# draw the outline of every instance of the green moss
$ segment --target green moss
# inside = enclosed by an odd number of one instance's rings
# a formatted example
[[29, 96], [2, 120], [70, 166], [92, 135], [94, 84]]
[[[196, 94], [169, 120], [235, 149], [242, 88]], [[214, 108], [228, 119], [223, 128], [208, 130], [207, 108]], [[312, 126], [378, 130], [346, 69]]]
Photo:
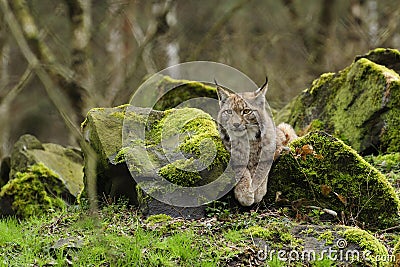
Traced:
[[[316, 206], [333, 210], [339, 214], [343, 211], [347, 218], [369, 226], [382, 227], [396, 225], [399, 221], [398, 211], [399, 207], [399, 200], [393, 188], [383, 174], [369, 164], [350, 147], [346, 145], [341, 141], [329, 135], [319, 132], [313, 132], [290, 143], [291, 153], [282, 155], [274, 165], [270, 174], [267, 197], [268, 201], [273, 202], [277, 191], [282, 191], [283, 197], [293, 201], [304, 199]], [[301, 148], [306, 145], [313, 146], [313, 151], [307, 154]], [[330, 188], [332, 192], [323, 195], [322, 186]]]
[[196, 171], [190, 171], [195, 168], [194, 164], [194, 158], [191, 158], [187, 160], [178, 160], [167, 165], [163, 167], [159, 170], [159, 174], [166, 179], [171, 182], [178, 185], [187, 187], [192, 186], [198, 183], [202, 178], [200, 174]]
[[[174, 108], [180, 104], [190, 99], [199, 97], [208, 98], [212, 98], [217, 99], [216, 89], [203, 83], [186, 80], [177, 80], [173, 79], [168, 76], [162, 76], [158, 82], [155, 86], [159, 89], [161, 97], [154, 107], [154, 109], [159, 110], [165, 110], [169, 109]], [[162, 93], [167, 91], [167, 93]]]
[[395, 257], [395, 261], [398, 262], [400, 261], [400, 240], [399, 240], [394, 247], [392, 255]]
[[326, 85], [324, 84], [331, 82], [334, 77], [335, 77], [335, 73], [323, 73], [318, 79], [314, 80], [310, 89], [309, 92], [311, 95], [320, 93], [319, 90], [325, 90], [324, 86]]
[[2, 189], [0, 193], [1, 198], [8, 196], [12, 198], [12, 207], [18, 217], [28, 217], [34, 215], [39, 215], [50, 210], [62, 209], [66, 207], [65, 202], [61, 199], [61, 195], [65, 190], [64, 186], [56, 174], [42, 164], [39, 163], [29, 167], [27, 171], [21, 173], [21, 172], [16, 173], [13, 179], [8, 182]]
[[[158, 155], [168, 153], [182, 153], [184, 157], [169, 163], [162, 165], [158, 171], [159, 175], [165, 178], [171, 182], [183, 186], [191, 186], [208, 183], [218, 177], [223, 171], [229, 160], [229, 155], [219, 137], [219, 133], [215, 123], [210, 115], [198, 109], [190, 108], [184, 108], [180, 109], [172, 109], [164, 112], [156, 118], [150, 118], [148, 124], [142, 127], [146, 127], [146, 134], [145, 141], [137, 139], [133, 136], [128, 146], [121, 148], [116, 154], [113, 162], [122, 163], [128, 157], [130, 169], [134, 168], [139, 175], [145, 167], [143, 164], [150, 161], [158, 163], [159, 161]], [[131, 114], [131, 119], [141, 122], [143, 118], [136, 114], [134, 118]], [[197, 171], [200, 163], [207, 167], [207, 170], [201, 171]]]
[[303, 133], [316, 130], [312, 125], [316, 119], [320, 122], [317, 129], [326, 131], [345, 141], [358, 151], [368, 153], [377, 151], [386, 152], [396, 152], [400, 150], [400, 138], [398, 131], [400, 124], [400, 75], [390, 67], [397, 68], [399, 51], [386, 49], [373, 51], [365, 56], [358, 57], [350, 66], [337, 73], [327, 73], [322, 75], [312, 83], [311, 87], [305, 90], [277, 114], [277, 122], [287, 122], [295, 126], [296, 131]]
[[388, 252], [384, 245], [379, 242], [376, 238], [367, 232], [356, 228], [349, 228], [343, 232], [343, 236], [349, 244], [351, 242], [359, 245], [361, 249], [363, 249], [367, 259], [366, 259], [371, 265], [369, 266], [390, 266], [390, 262], [386, 261], [379, 261], [379, 255], [383, 259], [388, 259]]
[[367, 162], [368, 162], [376, 168], [385, 175], [389, 182], [394, 186], [397, 191], [398, 195], [400, 192], [400, 154], [399, 152], [397, 153], [393, 153], [384, 155], [372, 156], [366, 156], [365, 158]]
[[146, 224], [153, 225], [160, 223], [168, 222], [172, 220], [172, 217], [168, 215], [164, 214], [159, 214], [155, 215], [152, 215], [148, 217], [145, 221]]
[[303, 240], [292, 235], [290, 231], [291, 227], [282, 223], [278, 222], [274, 222], [269, 224], [264, 227], [258, 226], [252, 226], [248, 228], [243, 230], [243, 234], [252, 238], [259, 238], [264, 241], [271, 242], [273, 247], [280, 247], [280, 248], [284, 245], [292, 247], [298, 247], [303, 241]]
[[328, 230], [320, 234], [317, 238], [317, 240], [322, 241], [320, 240], [324, 240], [325, 241], [325, 245], [332, 245], [334, 240], [334, 237], [332, 231]]

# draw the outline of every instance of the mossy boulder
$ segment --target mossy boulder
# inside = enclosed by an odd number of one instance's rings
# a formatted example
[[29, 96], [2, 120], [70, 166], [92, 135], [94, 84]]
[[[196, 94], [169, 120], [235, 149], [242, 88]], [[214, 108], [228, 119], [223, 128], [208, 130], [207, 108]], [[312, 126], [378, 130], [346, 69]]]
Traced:
[[388, 180], [394, 187], [398, 196], [400, 197], [400, 152], [395, 153], [385, 154], [384, 155], [373, 155], [365, 156], [364, 159], [376, 168], [383, 174], [385, 175]]
[[264, 261], [272, 261], [278, 259], [287, 266], [297, 266], [296, 264], [301, 263], [307, 265], [317, 262], [325, 261], [328, 265], [340, 262], [342, 266], [391, 266], [390, 262], [385, 260], [390, 259], [388, 252], [384, 245], [376, 238], [366, 231], [355, 227], [320, 225], [299, 225], [290, 221], [282, 222], [276, 221], [265, 224], [249, 227], [241, 231], [242, 235], [252, 239], [258, 250], [257, 255], [258, 260]]
[[74, 203], [81, 192], [83, 188], [83, 158], [79, 150], [72, 148], [65, 148], [56, 144], [46, 143], [42, 144], [38, 139], [31, 135], [23, 135], [15, 144], [11, 154], [9, 172], [9, 178], [6, 184], [1, 188], [0, 195], [0, 215], [16, 215], [22, 217], [34, 215], [39, 215], [44, 212], [51, 210], [63, 208], [67, 204]]
[[15, 215], [22, 218], [41, 215], [47, 212], [52, 212], [66, 208], [66, 203], [65, 199], [71, 199], [71, 195], [68, 194], [64, 184], [60, 180], [58, 175], [42, 164], [38, 163], [29, 167], [23, 172], [16, 172], [14, 176], [0, 191], [0, 215]]
[[[174, 210], [167, 211], [168, 204], [159, 203], [137, 188], [137, 180], [144, 180], [156, 174], [176, 185], [187, 187], [192, 187], [206, 184], [217, 178], [224, 171], [229, 159], [229, 154], [225, 149], [220, 139], [216, 125], [210, 115], [198, 109], [193, 108], [171, 109], [164, 111], [158, 111], [145, 108], [141, 108], [126, 105], [114, 108], [102, 108], [92, 109], [88, 114], [83, 126], [83, 131], [86, 139], [98, 154], [99, 162], [97, 169], [97, 192], [99, 197], [107, 196], [112, 198], [127, 197], [132, 204], [140, 205], [146, 209], [149, 214], [161, 213], [169, 213]], [[215, 150], [207, 150], [208, 146], [203, 145], [212, 140]], [[209, 165], [201, 171], [195, 171], [199, 164]], [[175, 215], [179, 217], [179, 212], [174, 211]]]
[[365, 55], [357, 57], [350, 66], [337, 73], [326, 73], [322, 75], [312, 83], [311, 87], [305, 90], [278, 113], [277, 122], [286, 122], [292, 124], [298, 132], [305, 133], [315, 130], [323, 130], [338, 137], [362, 154], [369, 154], [377, 152], [400, 152], [400, 136], [398, 132], [400, 125], [400, 78], [399, 74], [400, 54], [398, 50], [392, 49], [376, 49]]
[[[207, 98], [218, 99], [215, 87], [197, 81], [181, 80], [174, 79], [168, 76], [162, 75], [155, 75], [146, 82], [146, 88], [148, 87], [150, 90], [143, 89], [135, 95], [134, 105], [139, 104], [143, 107], [151, 107], [156, 110], [161, 110], [161, 111], [177, 107], [186, 101], [192, 99], [203, 98], [201, 99]], [[193, 107], [188, 102], [185, 107]], [[155, 99], [159, 100], [155, 103], [151, 103]]]
[[266, 201], [270, 203], [274, 202], [278, 193], [280, 199], [299, 209], [308, 206], [314, 206], [335, 211], [338, 215], [338, 219], [342, 220], [346, 223], [354, 223], [367, 227], [386, 227], [395, 225], [399, 223], [399, 199], [394, 189], [383, 174], [369, 164], [350, 147], [343, 142], [323, 132], [312, 132], [290, 143], [290, 152], [280, 156], [273, 166], [270, 173]]

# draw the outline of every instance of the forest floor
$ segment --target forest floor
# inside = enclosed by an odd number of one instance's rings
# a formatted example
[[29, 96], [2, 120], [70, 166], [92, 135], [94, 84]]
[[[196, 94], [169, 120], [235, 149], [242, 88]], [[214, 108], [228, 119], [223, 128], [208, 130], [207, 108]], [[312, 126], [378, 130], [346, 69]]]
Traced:
[[[187, 220], [174, 218], [164, 215], [155, 215], [145, 218], [136, 210], [122, 203], [106, 205], [95, 215], [91, 215], [88, 209], [80, 207], [72, 207], [67, 210], [28, 220], [6, 219], [0, 220], [0, 266], [7, 266], [191, 266], [338, 266], [329, 258], [319, 259], [307, 264], [298, 262], [289, 264], [276, 258], [268, 259], [261, 258], [259, 253], [260, 247], [256, 245], [249, 229], [253, 227], [264, 226], [276, 222], [288, 221], [291, 219], [285, 214], [288, 210], [264, 211], [234, 212], [224, 209], [223, 205], [208, 210], [208, 217], [197, 220]], [[394, 234], [382, 233], [377, 236], [391, 251], [400, 237]]]
[[[207, 208], [207, 217], [196, 220], [187, 220], [180, 218], [172, 218], [166, 215], [154, 215], [146, 218], [138, 209], [127, 205], [123, 200], [116, 204], [104, 204], [94, 215], [86, 205], [71, 206], [64, 210], [51, 212], [43, 216], [20, 220], [15, 218], [0, 219], [0, 266], [192, 266], [343, 266], [328, 258], [318, 259], [309, 263], [294, 262], [290, 264], [275, 257], [271, 258], [260, 257], [260, 247], [255, 240], [254, 232], [261, 227], [267, 228], [271, 225], [278, 225], [277, 230], [274, 234], [281, 240], [285, 237], [279, 225], [287, 224], [332, 226], [341, 222], [324, 221], [322, 214], [312, 211], [299, 217], [288, 207], [273, 209], [259, 209], [243, 211], [229, 209], [226, 203], [218, 202]], [[381, 156], [366, 159], [381, 170], [399, 193], [400, 169], [397, 154], [391, 158]], [[399, 229], [394, 228], [389, 231], [381, 231], [369, 232], [385, 244], [390, 256], [396, 243], [400, 240]]]

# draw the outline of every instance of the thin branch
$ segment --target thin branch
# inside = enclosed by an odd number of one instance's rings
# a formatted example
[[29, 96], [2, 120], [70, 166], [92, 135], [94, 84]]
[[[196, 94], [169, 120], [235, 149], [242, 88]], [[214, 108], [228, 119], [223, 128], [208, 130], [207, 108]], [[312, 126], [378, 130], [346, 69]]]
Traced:
[[[143, 46], [145, 42], [145, 40], [150, 38], [148, 36], [146, 37], [137, 22], [135, 18], [130, 18], [126, 16], [129, 23], [129, 26], [134, 37], [139, 47]], [[150, 53], [151, 48], [148, 44], [144, 48], [141, 56], [144, 63], [145, 68], [148, 73], [153, 73], [157, 72], [155, 67], [156, 65], [153, 59], [151, 58]]]
[[[33, 51], [31, 49], [28, 43], [28, 39], [25, 39], [23, 31], [22, 31], [16, 18], [10, 9], [6, 0], [0, 0], [2, 10], [5, 17], [6, 22], [18, 45], [22, 53], [30, 65], [37, 75], [42, 81], [45, 86], [46, 91], [50, 98], [53, 102], [73, 135], [79, 139], [81, 135], [79, 130], [76, 126], [73, 119], [67, 114], [74, 114], [70, 108], [65, 104], [64, 98], [59, 88], [53, 81], [50, 76], [43, 67]], [[33, 29], [30, 29], [31, 33], [32, 34]]]
[[18, 83], [12, 88], [8, 92], [2, 100], [0, 104], [0, 105], [4, 105], [6, 106], [10, 104], [19, 94], [22, 90], [30, 81], [32, 77], [33, 71], [32, 67], [30, 66], [28, 66], [24, 73], [21, 77]]
[[191, 60], [197, 60], [200, 54], [207, 46], [211, 41], [221, 30], [232, 17], [234, 14], [251, 1], [252, 0], [240, 0], [218, 20], [201, 40], [194, 51], [191, 56], [190, 55]]

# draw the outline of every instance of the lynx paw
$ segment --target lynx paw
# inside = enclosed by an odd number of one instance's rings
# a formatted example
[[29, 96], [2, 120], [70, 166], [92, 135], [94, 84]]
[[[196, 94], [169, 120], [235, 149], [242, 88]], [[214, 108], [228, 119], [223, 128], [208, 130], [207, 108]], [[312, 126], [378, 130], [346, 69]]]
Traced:
[[247, 192], [240, 190], [237, 189], [237, 186], [234, 191], [235, 195], [235, 197], [242, 206], [251, 206], [253, 203], [254, 205], [254, 194], [251, 192]]
[[252, 183], [250, 174], [248, 170], [246, 170], [243, 176], [239, 182], [236, 186], [234, 190], [235, 197], [239, 202], [242, 206], [251, 206], [254, 202], [254, 193], [252, 190]]
[[267, 191], [267, 180], [265, 180], [256, 190], [254, 194], [254, 203], [258, 203], [261, 202]]

